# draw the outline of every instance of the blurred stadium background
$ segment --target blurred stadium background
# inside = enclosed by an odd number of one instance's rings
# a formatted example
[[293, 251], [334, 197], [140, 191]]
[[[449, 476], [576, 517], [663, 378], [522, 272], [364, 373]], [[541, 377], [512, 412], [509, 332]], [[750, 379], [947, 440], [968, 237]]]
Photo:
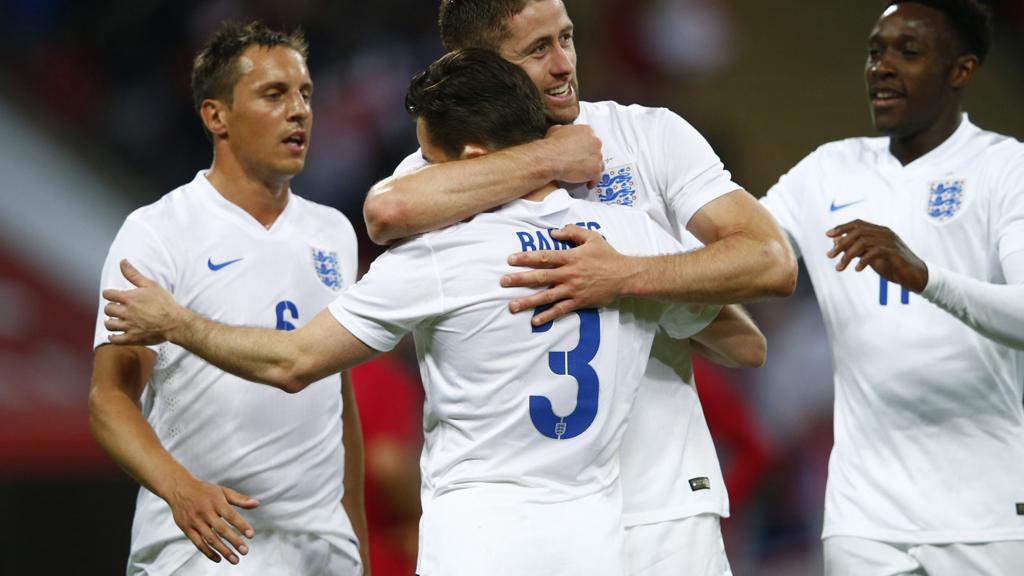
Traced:
[[[123, 574], [136, 487], [96, 446], [88, 434], [86, 408], [100, 264], [124, 216], [189, 179], [210, 162], [210, 148], [192, 111], [188, 80], [191, 58], [209, 32], [225, 19], [260, 19], [275, 27], [303, 26], [310, 40], [316, 120], [310, 162], [292, 187], [301, 195], [339, 208], [361, 229], [361, 203], [366, 190], [415, 148], [414, 129], [401, 106], [409, 77], [439, 55], [434, 0], [351, 1], [299, 0], [126, 1], [0, 0], [0, 301], [0, 574]], [[871, 133], [862, 79], [865, 40], [881, 2], [778, 0], [566, 0], [575, 24], [583, 98], [669, 106], [706, 134], [739, 182], [758, 196], [799, 159], [825, 141]], [[732, 493], [733, 517], [724, 524], [735, 574], [800, 576], [819, 573], [819, 535], [827, 459], [831, 441], [831, 373], [826, 338], [808, 281], [802, 276], [796, 298], [752, 306], [770, 341], [768, 365], [758, 371], [731, 371], [699, 366], [699, 387]], [[375, 574], [385, 576], [414, 548], [415, 478], [411, 478], [418, 434], [417, 373], [407, 354], [398, 353], [367, 369], [359, 392], [369, 441], [377, 441], [378, 455], [370, 457], [371, 512], [381, 528]], [[1024, 1], [994, 1], [998, 25], [996, 48], [969, 92], [968, 111], [980, 126], [1024, 138], [1024, 67]], [[363, 235], [359, 249], [366, 262], [379, 252]]]

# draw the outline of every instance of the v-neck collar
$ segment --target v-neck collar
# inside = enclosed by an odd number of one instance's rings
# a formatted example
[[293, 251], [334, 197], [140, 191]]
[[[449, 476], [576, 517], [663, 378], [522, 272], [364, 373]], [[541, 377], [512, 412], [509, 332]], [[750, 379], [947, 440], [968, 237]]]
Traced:
[[199, 191], [206, 202], [242, 227], [256, 234], [269, 235], [275, 235], [287, 225], [295, 203], [292, 193], [289, 188], [286, 206], [268, 229], [248, 212], [222, 195], [210, 182], [207, 176], [208, 170], [203, 170], [198, 173], [190, 185]]

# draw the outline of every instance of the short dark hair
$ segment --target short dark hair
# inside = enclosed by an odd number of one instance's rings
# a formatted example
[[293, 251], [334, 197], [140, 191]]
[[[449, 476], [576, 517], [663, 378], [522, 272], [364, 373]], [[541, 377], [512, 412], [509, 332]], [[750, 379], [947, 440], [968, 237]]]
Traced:
[[308, 44], [301, 29], [297, 28], [289, 33], [274, 31], [258, 21], [243, 23], [226, 21], [206, 44], [194, 59], [191, 77], [191, 86], [195, 110], [198, 114], [205, 99], [214, 99], [224, 101], [230, 106], [233, 102], [233, 90], [241, 75], [238, 65], [239, 58], [245, 50], [254, 45], [266, 48], [281, 46], [295, 50], [305, 59], [308, 57]]
[[943, 13], [947, 18], [950, 26], [959, 38], [959, 55], [973, 54], [978, 58], [979, 63], [983, 63], [991, 47], [993, 32], [992, 11], [987, 5], [977, 0], [887, 0], [886, 8], [896, 5], [911, 2], [923, 5]]
[[438, 21], [442, 43], [447, 51], [469, 48], [485, 48], [496, 51], [509, 36], [509, 19], [523, 11], [527, 4], [534, 0], [441, 0]]
[[480, 144], [494, 151], [544, 138], [548, 125], [540, 93], [526, 72], [491, 50], [471, 48], [448, 53], [412, 79], [406, 98], [406, 108], [411, 115], [423, 120], [432, 143], [454, 157], [459, 157], [466, 144]]

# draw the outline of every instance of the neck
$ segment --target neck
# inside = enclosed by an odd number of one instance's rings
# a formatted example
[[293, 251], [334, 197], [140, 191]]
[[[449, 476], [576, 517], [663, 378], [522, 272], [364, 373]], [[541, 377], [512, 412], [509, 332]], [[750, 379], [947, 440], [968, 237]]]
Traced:
[[523, 196], [522, 199], [533, 201], [542, 201], [553, 192], [559, 189], [559, 187], [553, 183], [550, 183], [529, 193]]
[[891, 154], [900, 161], [902, 165], [906, 165], [930, 152], [947, 140], [959, 127], [962, 117], [959, 105], [952, 114], [946, 115], [930, 126], [909, 136], [895, 136], [890, 137], [889, 149]]
[[284, 210], [288, 201], [289, 179], [277, 179], [258, 174], [252, 170], [248, 170], [230, 154], [219, 154], [215, 152], [213, 164], [207, 174], [208, 181], [224, 198], [243, 209], [268, 230]]

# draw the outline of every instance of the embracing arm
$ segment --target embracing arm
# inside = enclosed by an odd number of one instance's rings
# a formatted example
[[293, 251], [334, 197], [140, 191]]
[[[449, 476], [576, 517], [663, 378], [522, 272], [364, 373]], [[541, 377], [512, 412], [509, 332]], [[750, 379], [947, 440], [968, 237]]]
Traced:
[[552, 233], [553, 238], [578, 244], [573, 250], [524, 252], [509, 257], [509, 265], [531, 267], [535, 270], [506, 275], [502, 279], [503, 287], [522, 286], [548, 289], [510, 303], [510, 310], [517, 312], [548, 304], [554, 305], [532, 319], [533, 325], [540, 325], [579, 308], [606, 306], [619, 297], [629, 296], [675, 302], [724, 304], [749, 301], [771, 296], [788, 296], [795, 288], [797, 268], [794, 253], [783, 233], [768, 212], [744, 190], [736, 190], [708, 203], [691, 218], [689, 228], [706, 246], [698, 250], [661, 256], [624, 256], [611, 247], [598, 233], [573, 226]]
[[722, 308], [717, 318], [705, 329], [691, 338], [691, 347], [694, 352], [722, 366], [733, 368], [757, 368], [764, 364], [767, 350], [766, 339], [747, 312], [740, 305], [730, 305]]
[[204, 318], [177, 304], [171, 295], [141, 274], [126, 261], [121, 261], [122, 273], [139, 289], [131, 290], [103, 290], [103, 297], [110, 301], [104, 309], [107, 316], [106, 326], [107, 330], [124, 333], [111, 336], [110, 341], [116, 344], [154, 344], [167, 340], [185, 348], [221, 369], [246, 379], [267, 384], [291, 393], [298, 392], [314, 382], [367, 360], [379, 352], [364, 344], [336, 321], [328, 310], [322, 311], [309, 323], [293, 331], [228, 326]]
[[377, 244], [389, 244], [399, 239], [450, 225], [520, 197], [555, 180], [574, 183], [591, 181], [598, 178], [603, 168], [600, 143], [589, 126], [555, 126], [550, 129], [546, 138], [518, 146], [508, 148], [476, 158], [429, 165], [414, 171], [392, 176], [374, 185], [369, 192], [364, 204], [364, 215], [369, 236]]
[[361, 423], [350, 372], [346, 371], [341, 374], [342, 413], [344, 457], [344, 491], [342, 503], [359, 543], [364, 576], [370, 576], [370, 564], [367, 520], [365, 508], [365, 481], [364, 448]]
[[791, 295], [796, 285], [797, 267], [795, 257], [785, 235], [768, 212], [745, 190], [736, 190], [712, 201], [696, 212], [687, 229], [706, 245], [703, 249], [667, 256], [636, 258], [633, 263], [634, 275], [624, 288], [624, 295], [672, 301], [715, 303], [745, 302], [768, 297], [782, 297]]
[[175, 522], [198, 549], [214, 562], [219, 562], [222, 556], [235, 565], [240, 560], [224, 541], [244, 556], [248, 550], [239, 533], [251, 539], [254, 534], [252, 527], [233, 506], [249, 509], [257, 507], [258, 502], [233, 490], [196, 480], [163, 446], [140, 410], [140, 397], [153, 369], [156, 355], [149, 349], [139, 346], [104, 345], [97, 348], [89, 397], [89, 416], [92, 435], [117, 464], [144, 487], [166, 501], [171, 508]]

